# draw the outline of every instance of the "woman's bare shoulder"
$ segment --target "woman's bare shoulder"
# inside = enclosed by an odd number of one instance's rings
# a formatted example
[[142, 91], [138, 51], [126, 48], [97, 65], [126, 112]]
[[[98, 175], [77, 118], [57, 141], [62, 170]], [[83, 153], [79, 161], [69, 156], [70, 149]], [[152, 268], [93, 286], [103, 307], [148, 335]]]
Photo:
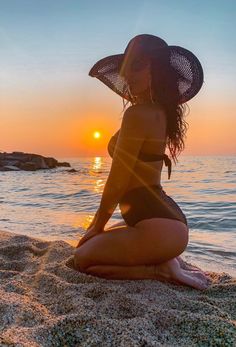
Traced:
[[166, 123], [166, 115], [163, 109], [160, 105], [152, 104], [138, 104], [130, 106], [129, 114], [134, 114], [137, 118], [137, 115], [139, 119], [145, 128], [152, 128], [155, 123], [156, 126], [157, 122], [159, 125], [163, 123]]

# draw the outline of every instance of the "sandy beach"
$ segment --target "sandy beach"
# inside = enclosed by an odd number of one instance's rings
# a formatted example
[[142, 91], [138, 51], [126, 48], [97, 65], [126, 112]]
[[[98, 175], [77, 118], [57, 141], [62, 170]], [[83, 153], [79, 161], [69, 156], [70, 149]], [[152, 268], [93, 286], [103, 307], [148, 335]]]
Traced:
[[5, 231], [0, 231], [0, 346], [97, 346], [166, 346], [236, 346], [236, 279], [225, 273], [208, 272], [213, 282], [206, 291], [200, 291], [184, 286], [152, 280], [108, 280], [81, 273], [68, 266], [75, 250], [72, 244], [64, 241], [47, 241], [37, 238]]

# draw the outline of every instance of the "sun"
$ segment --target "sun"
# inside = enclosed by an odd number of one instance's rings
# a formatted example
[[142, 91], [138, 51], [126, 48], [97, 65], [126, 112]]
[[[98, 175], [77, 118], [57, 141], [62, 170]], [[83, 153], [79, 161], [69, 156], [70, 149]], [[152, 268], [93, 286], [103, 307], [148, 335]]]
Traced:
[[101, 137], [101, 133], [99, 131], [95, 131], [93, 134], [93, 136], [96, 140], [97, 139]]

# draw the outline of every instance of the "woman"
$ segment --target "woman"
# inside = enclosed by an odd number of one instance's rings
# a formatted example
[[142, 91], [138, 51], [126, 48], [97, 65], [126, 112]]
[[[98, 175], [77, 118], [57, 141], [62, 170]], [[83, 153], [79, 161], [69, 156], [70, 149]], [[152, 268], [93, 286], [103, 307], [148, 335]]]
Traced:
[[[168, 168], [168, 178], [171, 173], [171, 159], [164, 153], [167, 143], [173, 159], [176, 163], [176, 150], [180, 152], [183, 146], [183, 138], [186, 125], [183, 120], [183, 109], [180, 105], [193, 97], [201, 88], [203, 81], [203, 72], [200, 62], [193, 53], [179, 46], [170, 46], [162, 39], [154, 35], [142, 34], [134, 37], [127, 46], [124, 53], [103, 58], [96, 63], [90, 71], [89, 75], [99, 79], [115, 92], [131, 103], [124, 113], [120, 130], [111, 139], [108, 146], [109, 153], [113, 158], [109, 175], [105, 185], [100, 205], [96, 214], [84, 237], [79, 242], [74, 257], [74, 267], [80, 271], [100, 277], [112, 279], [156, 279], [189, 286], [201, 290], [206, 289], [210, 282], [206, 275], [197, 267], [187, 267], [179, 255], [184, 252], [189, 240], [189, 229], [185, 215], [175, 201], [165, 193], [160, 183], [163, 160]], [[124, 221], [105, 229], [105, 226], [118, 204]]]

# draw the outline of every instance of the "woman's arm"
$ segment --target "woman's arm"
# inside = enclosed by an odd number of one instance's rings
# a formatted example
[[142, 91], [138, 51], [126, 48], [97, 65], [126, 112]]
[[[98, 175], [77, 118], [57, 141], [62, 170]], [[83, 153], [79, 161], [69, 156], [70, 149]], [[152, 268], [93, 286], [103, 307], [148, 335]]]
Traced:
[[105, 225], [115, 210], [121, 198], [127, 189], [130, 180], [133, 175], [137, 176], [134, 169], [138, 156], [140, 150], [146, 138], [146, 121], [143, 109], [140, 105], [131, 105], [125, 112], [122, 121], [113, 155], [112, 165], [103, 192], [99, 208], [97, 212], [95, 223], [96, 227], [103, 229]]

